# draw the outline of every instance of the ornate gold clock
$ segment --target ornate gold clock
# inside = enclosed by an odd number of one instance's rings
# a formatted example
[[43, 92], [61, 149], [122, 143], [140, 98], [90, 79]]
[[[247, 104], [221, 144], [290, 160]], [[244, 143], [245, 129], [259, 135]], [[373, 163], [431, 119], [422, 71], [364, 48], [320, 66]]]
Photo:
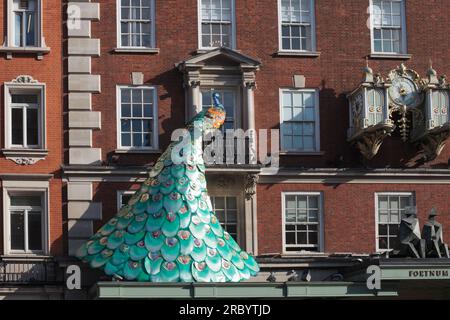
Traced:
[[402, 76], [396, 75], [391, 81], [391, 86], [388, 91], [391, 102], [398, 106], [405, 106], [408, 108], [414, 108], [418, 106], [422, 103], [423, 99], [423, 95], [417, 84], [411, 79], [407, 76]]

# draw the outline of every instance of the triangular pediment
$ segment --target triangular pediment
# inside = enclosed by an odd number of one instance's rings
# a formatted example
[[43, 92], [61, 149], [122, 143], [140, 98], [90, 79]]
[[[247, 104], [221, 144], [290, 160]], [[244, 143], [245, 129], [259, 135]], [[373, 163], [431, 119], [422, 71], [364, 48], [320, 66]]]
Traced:
[[178, 64], [178, 66], [239, 66], [243, 66], [257, 68], [262, 63], [258, 60], [243, 54], [235, 50], [223, 47], [221, 47], [216, 49], [203, 53], [197, 55], [183, 61]]

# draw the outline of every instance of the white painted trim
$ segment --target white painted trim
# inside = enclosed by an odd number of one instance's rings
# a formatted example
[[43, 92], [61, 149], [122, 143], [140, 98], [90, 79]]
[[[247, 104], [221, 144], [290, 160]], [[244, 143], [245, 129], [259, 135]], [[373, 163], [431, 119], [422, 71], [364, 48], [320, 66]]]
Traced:
[[319, 242], [318, 253], [324, 252], [324, 195], [322, 191], [316, 192], [291, 191], [287, 192], [281, 192], [282, 202], [281, 206], [282, 206], [281, 210], [282, 224], [282, 254], [290, 255], [293, 254], [297, 255], [307, 252], [309, 255], [310, 251], [288, 251], [286, 250], [285, 219], [285, 195], [314, 195], [319, 196], [319, 233], [318, 240]]
[[[142, 85], [137, 86], [131, 85], [116, 85], [116, 140], [117, 150], [121, 151], [148, 150], [159, 150], [159, 125], [158, 118], [159, 120], [158, 111], [158, 95], [156, 86]], [[121, 89], [127, 89], [125, 88], [134, 89], [153, 89], [153, 147], [142, 147], [138, 148], [132, 147], [123, 147], [121, 144], [121, 121], [120, 123], [121, 115]]]
[[[289, 88], [283, 87], [279, 89], [279, 102], [280, 136], [280, 152], [303, 152], [301, 153], [310, 152], [320, 152], [320, 116], [319, 93], [319, 89], [312, 89], [304, 88], [306, 89]], [[282, 127], [283, 121], [283, 91], [296, 92], [300, 92], [304, 93], [305, 92], [314, 93], [315, 97], [314, 98], [315, 104], [314, 108], [315, 112], [315, 145], [313, 150], [284, 150], [282, 141], [283, 137]]]
[[46, 136], [46, 83], [26, 83], [4, 82], [4, 108], [5, 112], [4, 121], [4, 133], [5, 131], [4, 143], [5, 149], [11, 149], [22, 150], [28, 148], [21, 148], [12, 145], [10, 125], [11, 121], [11, 93], [15, 92], [26, 93], [34, 93], [38, 92], [40, 101], [38, 110], [39, 118], [38, 131], [39, 145], [34, 149], [46, 149], [47, 145]]
[[282, 19], [281, 4], [281, 0], [278, 0], [277, 3], [278, 28], [278, 41], [279, 53], [285, 54], [290, 53], [316, 53], [317, 48], [316, 45], [316, 31], [315, 4], [315, 0], [310, 0], [310, 10], [311, 32], [311, 50], [303, 50], [283, 49], [282, 44]]
[[392, 58], [398, 55], [399, 57], [404, 58], [405, 55], [407, 55], [407, 40], [406, 19], [406, 4], [404, 0], [389, 0], [392, 1], [401, 2], [401, 41], [400, 46], [401, 52], [378, 52], [374, 50], [374, 32], [373, 11], [374, 13], [373, 6], [373, 0], [368, 0], [370, 1], [369, 6], [369, 13], [370, 17], [369, 18], [370, 28], [371, 50], [371, 56], [382, 55], [390, 56]]
[[[5, 182], [4, 180], [3, 185], [3, 226], [4, 235], [3, 240], [4, 255], [36, 256], [49, 255], [50, 241], [49, 231], [50, 219], [50, 205], [49, 207], [50, 199], [48, 182], [39, 182], [43, 184], [47, 183], [47, 187], [39, 187], [27, 186], [19, 187], [5, 186]], [[30, 251], [26, 252], [20, 251], [12, 251], [10, 247], [10, 220], [9, 216], [10, 200], [10, 192], [15, 193], [40, 193], [43, 199], [42, 210], [42, 230], [43, 232], [42, 237], [43, 251]], [[25, 184], [29, 182], [21, 181]]]
[[[216, 47], [203, 47], [202, 44], [202, 24], [201, 1], [203, 0], [197, 0], [197, 8], [198, 36], [198, 50], [212, 50], [218, 48]], [[231, 49], [236, 50], [236, 11], [235, 0], [231, 0], [231, 37], [230, 41], [231, 45]]]
[[374, 203], [375, 213], [375, 244], [376, 252], [378, 252], [382, 253], [390, 250], [383, 249], [379, 249], [379, 242], [378, 244], [379, 236], [379, 228], [378, 207], [378, 197], [381, 196], [408, 196], [412, 197], [412, 201], [414, 205], [415, 203], [415, 192], [375, 192], [374, 197], [375, 205]]
[[156, 25], [155, 21], [156, 17], [156, 9], [155, 0], [150, 0], [151, 11], [150, 15], [151, 23], [151, 28], [150, 32], [151, 34], [150, 47], [141, 47], [123, 46], [121, 42], [121, 0], [116, 0], [116, 40], [117, 48], [116, 52], [138, 52], [141, 50], [150, 49], [147, 53], [156, 53], [151, 49], [156, 49]]

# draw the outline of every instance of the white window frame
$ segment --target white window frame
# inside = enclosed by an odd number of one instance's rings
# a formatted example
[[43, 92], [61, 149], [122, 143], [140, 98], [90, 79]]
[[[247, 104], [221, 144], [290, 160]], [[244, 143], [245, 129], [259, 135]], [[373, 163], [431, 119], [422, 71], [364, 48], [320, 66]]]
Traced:
[[[240, 243], [241, 235], [240, 227], [241, 223], [240, 214], [240, 200], [238, 196], [234, 195], [228, 195], [230, 194], [226, 195], [211, 195], [210, 198], [220, 198], [224, 198], [225, 203], [224, 214], [226, 215], [227, 206], [226, 203], [226, 199], [229, 198], [235, 198], [236, 202], [236, 221], [235, 225], [236, 229], [236, 239], [235, 239], [237, 243]], [[225, 231], [225, 225], [226, 227], [225, 221], [221, 221], [219, 218], [219, 222], [222, 226]], [[215, 206], [214, 201], [210, 200], [213, 206], [213, 212], [216, 213], [216, 209]]]
[[127, 50], [127, 49], [131, 50], [135, 49], [139, 50], [140, 49], [155, 49], [156, 45], [156, 21], [155, 23], [156, 15], [155, 0], [150, 0], [151, 11], [150, 16], [151, 21], [150, 22], [150, 30], [151, 36], [150, 43], [150, 47], [138, 46], [123, 46], [121, 38], [121, 0], [116, 0], [116, 36], [117, 48]]
[[380, 252], [381, 253], [389, 251], [391, 251], [391, 249], [380, 249], [379, 246], [379, 209], [378, 205], [380, 196], [407, 196], [412, 197], [412, 201], [414, 206], [416, 201], [414, 192], [376, 192], [375, 195], [375, 238], [376, 252]]
[[371, 54], [376, 55], [403, 55], [407, 54], [407, 41], [406, 18], [406, 5], [405, 0], [389, 0], [396, 2], [401, 2], [400, 10], [401, 18], [401, 28], [400, 33], [401, 37], [400, 46], [400, 52], [395, 52], [375, 51], [374, 42], [374, 28], [375, 30], [374, 21], [374, 14], [373, 16], [374, 11], [373, 0], [370, 0], [370, 25], [371, 47]]
[[[202, 46], [202, 8], [202, 0], [197, 0], [198, 25], [198, 46], [199, 50], [212, 50], [217, 48], [218, 47], [214, 47]], [[236, 48], [236, 11], [235, 0], [231, 0], [231, 21], [230, 26], [231, 24], [230, 44], [230, 48], [235, 50]]]
[[[297, 255], [300, 253], [317, 253], [324, 252], [324, 197], [323, 192], [309, 192], [297, 191], [291, 192], [281, 192], [282, 202], [281, 215], [282, 213], [282, 253], [287, 255], [292, 254]], [[318, 220], [319, 218], [318, 227], [318, 244], [317, 251], [308, 251], [304, 250], [300, 251], [288, 251], [286, 244], [286, 216], [285, 211], [286, 199], [285, 199], [287, 195], [302, 196], [318, 196], [319, 198], [318, 204], [319, 206]]]
[[[46, 98], [45, 100], [46, 87], [44, 83], [25, 83], [25, 84], [14, 82], [8, 82], [4, 84], [4, 92], [5, 120], [4, 118], [5, 137], [4, 141], [6, 150], [28, 150], [33, 149], [38, 150], [42, 150], [46, 149]], [[38, 120], [39, 118], [38, 131], [38, 135], [39, 145], [28, 148], [12, 144], [11, 125], [12, 117], [11, 106], [12, 102], [11, 95], [13, 94], [38, 94], [39, 101]]]
[[15, 36], [15, 24], [13, 8], [14, 0], [7, 0], [7, 35], [6, 40], [4, 46], [8, 47], [17, 48], [32, 48], [45, 47], [45, 41], [43, 36], [42, 19], [43, 14], [42, 9], [42, 0], [36, 0], [36, 23], [37, 30], [36, 31], [36, 40], [35, 38], [36, 44], [33, 46], [16, 46], [14, 42]]
[[[14, 256], [40, 256], [49, 254], [49, 227], [50, 223], [49, 194], [49, 186], [48, 182], [34, 181], [3, 181], [3, 204], [4, 212], [3, 216], [4, 236], [4, 254]], [[33, 251], [11, 250], [11, 245], [10, 238], [11, 234], [10, 227], [10, 196], [15, 194], [26, 195], [33, 195], [40, 194], [42, 198], [42, 243], [43, 249], [38, 251]]]
[[[123, 150], [134, 151], [132, 150], [141, 151], [153, 151], [159, 149], [159, 144], [158, 109], [158, 95], [156, 86], [151, 86], [143, 85], [139, 86], [127, 85], [116, 85], [116, 95], [117, 99], [116, 104], [116, 110], [117, 142], [117, 146], [118, 150]], [[151, 147], [144, 147], [122, 146], [121, 141], [121, 89], [149, 89], [153, 90], [153, 139]]]
[[[319, 93], [319, 89], [307, 89], [285, 88], [279, 88], [279, 104], [280, 126], [280, 148], [281, 152], [286, 153], [294, 153], [299, 154], [304, 153], [306, 154], [311, 153], [320, 152], [320, 116]], [[313, 150], [303, 150], [291, 149], [287, 150], [283, 149], [283, 136], [281, 130], [283, 123], [283, 92], [287, 91], [292, 92], [310, 93], [314, 93], [315, 113], [315, 126], [314, 124], [315, 132], [315, 136], [314, 143], [315, 141], [315, 146]]]
[[124, 195], [131, 195], [131, 196], [135, 194], [137, 190], [119, 190], [116, 192], [117, 206], [117, 211], [119, 211], [122, 207], [122, 199]]
[[279, 52], [298, 53], [311, 53], [316, 52], [317, 48], [316, 47], [316, 32], [315, 9], [315, 0], [310, 0], [310, 14], [311, 36], [311, 50], [305, 50], [287, 49], [283, 49], [282, 42], [282, 26], [283, 22], [282, 19], [281, 0], [277, 0], [278, 22], [278, 34], [279, 48]]

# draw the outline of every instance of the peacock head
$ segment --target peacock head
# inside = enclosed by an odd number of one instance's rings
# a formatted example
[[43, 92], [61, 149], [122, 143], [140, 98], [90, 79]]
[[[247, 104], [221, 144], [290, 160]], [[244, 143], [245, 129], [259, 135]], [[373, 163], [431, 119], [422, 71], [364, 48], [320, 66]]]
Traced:
[[217, 129], [221, 127], [225, 121], [225, 119], [226, 113], [224, 108], [219, 99], [220, 98], [218, 93], [214, 93], [213, 95], [213, 99], [214, 105], [208, 109], [207, 110], [205, 114], [204, 130], [205, 129]]

